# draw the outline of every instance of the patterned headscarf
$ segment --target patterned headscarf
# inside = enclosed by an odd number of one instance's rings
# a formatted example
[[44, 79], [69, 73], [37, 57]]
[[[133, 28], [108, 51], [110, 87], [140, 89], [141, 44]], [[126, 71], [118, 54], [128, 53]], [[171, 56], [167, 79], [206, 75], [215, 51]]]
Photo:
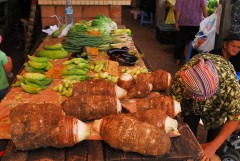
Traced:
[[199, 101], [204, 101], [216, 93], [218, 89], [218, 81], [219, 83], [218, 73], [214, 65], [211, 60], [206, 60], [206, 61], [202, 58], [200, 58], [200, 62], [191, 67], [181, 72], [181, 77], [183, 80], [183, 82], [187, 90], [187, 92], [194, 100]]

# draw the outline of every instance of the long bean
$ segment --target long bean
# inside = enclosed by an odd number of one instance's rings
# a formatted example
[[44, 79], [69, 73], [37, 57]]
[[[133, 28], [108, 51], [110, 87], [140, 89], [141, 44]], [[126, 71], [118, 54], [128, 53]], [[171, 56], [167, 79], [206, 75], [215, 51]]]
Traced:
[[106, 49], [99, 46], [109, 46], [112, 42], [113, 44], [113, 39], [111, 35], [107, 35], [95, 36], [79, 33], [74, 33], [72, 32], [68, 34], [63, 41], [63, 43], [62, 44], [64, 49], [70, 52], [77, 51], [83, 46], [98, 47], [102, 50]]

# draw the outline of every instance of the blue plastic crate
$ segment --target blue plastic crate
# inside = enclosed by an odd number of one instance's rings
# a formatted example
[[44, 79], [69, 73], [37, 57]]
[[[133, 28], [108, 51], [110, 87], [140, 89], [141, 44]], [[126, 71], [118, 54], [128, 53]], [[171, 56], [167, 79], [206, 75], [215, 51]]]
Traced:
[[239, 82], [240, 80], [240, 72], [236, 72]]

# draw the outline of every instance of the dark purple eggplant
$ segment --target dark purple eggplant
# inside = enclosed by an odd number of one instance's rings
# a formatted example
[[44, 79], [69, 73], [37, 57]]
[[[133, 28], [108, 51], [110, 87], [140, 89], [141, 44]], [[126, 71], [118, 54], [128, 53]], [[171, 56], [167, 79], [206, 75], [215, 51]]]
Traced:
[[78, 51], [80, 52], [75, 52], [70, 55], [69, 59], [78, 58], [82, 58], [86, 60], [88, 59], [88, 56], [86, 46], [82, 46], [80, 50]]
[[117, 60], [118, 61], [120, 65], [125, 66], [134, 66], [135, 64], [135, 62], [131, 62], [126, 60], [122, 57], [118, 57]]
[[129, 48], [125, 46], [120, 49], [126, 50], [129, 50]]
[[116, 48], [112, 48], [108, 50], [107, 53], [108, 56], [121, 54], [124, 53], [128, 53], [128, 49], [122, 49]]
[[111, 55], [109, 58], [109, 60], [116, 61], [117, 61], [117, 60], [119, 56], [120, 55]]
[[87, 54], [83, 56], [83, 53], [79, 52], [75, 52], [71, 54], [68, 59], [71, 60], [69, 59], [78, 58], [82, 58], [86, 60], [88, 59], [88, 58]]
[[124, 53], [123, 54], [122, 52], [121, 57], [124, 57], [124, 59], [129, 61], [134, 62], [138, 60], [138, 57], [132, 54]]

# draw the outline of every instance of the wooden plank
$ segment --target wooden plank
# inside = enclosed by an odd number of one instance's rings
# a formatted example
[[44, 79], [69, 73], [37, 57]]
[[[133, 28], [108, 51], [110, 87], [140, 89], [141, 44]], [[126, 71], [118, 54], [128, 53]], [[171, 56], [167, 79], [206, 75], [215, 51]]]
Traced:
[[171, 147], [170, 154], [168, 158], [171, 160], [187, 160], [192, 159], [197, 160], [201, 158], [202, 152], [201, 147], [196, 138], [190, 130], [187, 124], [184, 124], [180, 126], [179, 131], [181, 133], [181, 137], [171, 138], [171, 143], [172, 141]]
[[104, 143], [104, 150], [105, 150], [104, 152], [105, 156], [105, 160], [108, 161], [115, 161], [120, 160], [125, 157], [122, 156], [124, 155], [122, 151], [118, 149], [115, 149], [111, 147], [106, 143]]
[[129, 152], [123, 152], [122, 150], [113, 148], [111, 147], [106, 143], [104, 144], [105, 150], [105, 160], [108, 161], [116, 161], [121, 160], [128, 161], [132, 161], [136, 160], [141, 161], [142, 159], [141, 155], [137, 153]]
[[87, 141], [83, 141], [79, 143], [70, 148], [65, 148], [66, 154], [66, 161], [76, 161], [78, 160], [85, 161], [89, 160], [87, 159], [88, 155], [87, 146]]
[[50, 147], [46, 148], [42, 148], [34, 150], [28, 151], [28, 156], [27, 160], [30, 161], [48, 160], [55, 161], [64, 161], [65, 159], [65, 149], [63, 148], [55, 148]]
[[88, 161], [103, 161], [104, 159], [103, 150], [102, 141], [87, 141], [88, 153]]
[[9, 141], [4, 154], [1, 160], [2, 161], [26, 161], [27, 159], [28, 153], [26, 152], [21, 151], [17, 151], [15, 146], [13, 142], [11, 140]]

